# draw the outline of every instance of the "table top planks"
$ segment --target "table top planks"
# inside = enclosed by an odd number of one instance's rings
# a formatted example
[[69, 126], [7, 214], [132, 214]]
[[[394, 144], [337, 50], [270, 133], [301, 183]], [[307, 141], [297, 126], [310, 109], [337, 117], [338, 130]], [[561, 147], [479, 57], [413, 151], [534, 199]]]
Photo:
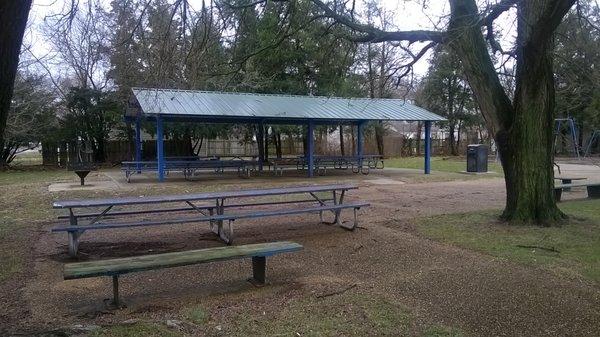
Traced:
[[359, 188], [354, 184], [334, 184], [330, 185], [318, 185], [300, 186], [276, 188], [212, 192], [192, 194], [147, 196], [114, 198], [55, 201], [53, 204], [54, 209], [76, 208], [89, 207], [114, 206], [178, 202], [208, 200], [224, 198], [232, 198], [251, 197], [305, 193], [312, 193], [339, 190], [349, 190]]
[[277, 242], [253, 244], [238, 246], [229, 246], [160, 254], [120, 258], [105, 260], [87, 262], [69, 263], [64, 266], [64, 279], [73, 279], [102, 276], [111, 276], [140, 271], [182, 266], [218, 261], [242, 258], [257, 257], [264, 257], [282, 253], [292, 252], [301, 250], [303, 246], [294, 242], [282, 241]]

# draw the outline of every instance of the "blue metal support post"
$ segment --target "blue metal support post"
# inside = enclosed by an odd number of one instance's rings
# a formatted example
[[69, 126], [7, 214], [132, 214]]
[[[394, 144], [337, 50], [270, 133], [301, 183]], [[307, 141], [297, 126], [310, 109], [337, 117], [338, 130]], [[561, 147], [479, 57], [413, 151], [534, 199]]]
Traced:
[[431, 121], [425, 121], [425, 146], [424, 169], [424, 173], [426, 174], [430, 174], [431, 166]]
[[263, 167], [265, 156], [264, 151], [265, 147], [264, 144], [265, 146], [264, 140], [265, 142], [264, 133], [264, 124], [262, 120], [258, 123], [257, 141], [259, 161], [259, 171], [261, 172], [263, 171]]
[[136, 119], [135, 124], [135, 156], [136, 166], [139, 175], [141, 168], [141, 164], [140, 164], [142, 157], [142, 144], [141, 127], [141, 123], [139, 115]]
[[307, 155], [308, 163], [308, 177], [313, 177], [314, 173], [314, 122], [310, 121], [308, 122], [307, 139], [308, 151]]
[[164, 181], [165, 171], [165, 166], [164, 145], [163, 140], [164, 136], [163, 129], [163, 121], [161, 116], [157, 116], [156, 121], [156, 130], [157, 158], [157, 167], [158, 179], [160, 182]]

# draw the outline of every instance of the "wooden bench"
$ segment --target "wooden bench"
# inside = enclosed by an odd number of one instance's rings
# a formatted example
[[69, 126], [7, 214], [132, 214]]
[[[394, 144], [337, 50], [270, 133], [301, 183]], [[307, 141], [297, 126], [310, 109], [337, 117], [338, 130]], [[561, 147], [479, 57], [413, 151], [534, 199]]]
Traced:
[[561, 201], [562, 194], [563, 190], [567, 191], [574, 187], [586, 187], [587, 191], [588, 197], [594, 199], [600, 198], [600, 183], [597, 182], [593, 183], [579, 183], [563, 184], [555, 185], [554, 190], [555, 201]]
[[[345, 195], [348, 190], [357, 189], [357, 185], [342, 184], [338, 185], [323, 185], [247, 190], [202, 193], [196, 194], [98, 199], [63, 201], [58, 201], [53, 204], [54, 209], [68, 209], [68, 215], [61, 215], [58, 219], [69, 219], [69, 224], [53, 228], [52, 232], [67, 232], [69, 255], [73, 257], [77, 255], [80, 236], [86, 231], [197, 223], [208, 222], [210, 230], [225, 242], [231, 244], [234, 238], [233, 229], [233, 221], [240, 219], [252, 219], [277, 216], [318, 213], [323, 223], [323, 212], [332, 213], [334, 217], [332, 224], [337, 224], [346, 229], [353, 230], [358, 226], [357, 212], [360, 208], [370, 206], [366, 202], [345, 202]], [[226, 200], [254, 197], [267, 197], [290, 198], [290, 196], [308, 194], [309, 198], [286, 200], [271, 200], [259, 202], [225, 204]], [[354, 213], [354, 221], [344, 223], [341, 219], [341, 212], [346, 209], [352, 209]], [[135, 216], [147, 216], [151, 214], [164, 214], [163, 218], [135, 220]], [[94, 212], [79, 213], [78, 210], [89, 208], [99, 209]], [[176, 203], [185, 203], [183, 207], [159, 207], [163, 205], [171, 205]], [[252, 209], [265, 206], [277, 206], [277, 209]], [[233, 208], [241, 210], [225, 214], [225, 211]], [[198, 200], [203, 202], [212, 201], [208, 204], [197, 204]], [[121, 209], [124, 207], [136, 207], [139, 209]], [[291, 207], [287, 205], [297, 205], [302, 207]], [[83, 225], [81, 220], [88, 220]], [[325, 196], [317, 195], [325, 192]], [[326, 197], [330, 192], [332, 197]], [[252, 211], [239, 211], [250, 209]]]
[[192, 265], [227, 260], [252, 258], [253, 277], [249, 280], [256, 285], [264, 285], [266, 281], [266, 258], [278, 254], [298, 251], [303, 248], [300, 244], [292, 242], [274, 242], [268, 243], [221, 247], [187, 251], [130, 257], [88, 262], [69, 263], [64, 266], [64, 280], [106, 276], [112, 277], [113, 285], [113, 304], [118, 307], [121, 305], [119, 295], [119, 276], [124, 274], [144, 271]]

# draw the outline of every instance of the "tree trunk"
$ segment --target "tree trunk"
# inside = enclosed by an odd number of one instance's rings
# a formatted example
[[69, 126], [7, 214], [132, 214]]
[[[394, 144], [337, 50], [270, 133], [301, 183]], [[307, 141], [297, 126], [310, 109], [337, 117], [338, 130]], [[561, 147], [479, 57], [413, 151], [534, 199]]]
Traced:
[[383, 156], [384, 154], [384, 139], [383, 141], [384, 135], [384, 128], [383, 121], [377, 121], [377, 123], [375, 127], [375, 134], [378, 152], [379, 155]]
[[340, 124], [339, 127], [339, 131], [340, 147], [341, 155], [344, 156], [345, 156], [345, 149], [344, 138], [343, 129], [343, 125]]
[[506, 195], [506, 206], [501, 218], [509, 221], [520, 222], [533, 222], [548, 225], [564, 217], [556, 205], [553, 192], [553, 156], [552, 152], [554, 109], [554, 84], [552, 66], [552, 33], [562, 18], [560, 14], [567, 11], [570, 6], [550, 9], [557, 1], [546, 0], [521, 2], [518, 6], [518, 27], [516, 85], [514, 103], [511, 102], [500, 82], [480, 28], [475, 24], [479, 18], [475, 0], [450, 0], [452, 14], [449, 25], [450, 45], [462, 60], [467, 78], [480, 107], [489, 130], [493, 135], [500, 151], [500, 156], [505, 175]]
[[[5, 141], [4, 137], [7, 120], [11, 102], [18, 65], [21, 46], [32, 1], [33, 0], [3, 0], [0, 4], [0, 150], [3, 149]], [[0, 167], [5, 165], [0, 162]]]
[[282, 145], [281, 132], [277, 131], [279, 132], [276, 132], [276, 143], [275, 141], [276, 147], [276, 157], [279, 159], [283, 158], [282, 157]]
[[452, 156], [456, 156], [458, 154], [457, 153], [455, 145], [456, 138], [455, 135], [455, 127], [452, 123], [449, 127], [449, 145], [450, 153]]
[[355, 155], [356, 153], [356, 145], [355, 130], [354, 125], [352, 125], [350, 126], [351, 130], [351, 137], [352, 151], [352, 155]]
[[[416, 144], [416, 155], [419, 156], [421, 155], [421, 134], [423, 126], [422, 122], [418, 122], [417, 125], [416, 140], [415, 138]], [[412, 154], [412, 146], [411, 148], [411, 156]]]

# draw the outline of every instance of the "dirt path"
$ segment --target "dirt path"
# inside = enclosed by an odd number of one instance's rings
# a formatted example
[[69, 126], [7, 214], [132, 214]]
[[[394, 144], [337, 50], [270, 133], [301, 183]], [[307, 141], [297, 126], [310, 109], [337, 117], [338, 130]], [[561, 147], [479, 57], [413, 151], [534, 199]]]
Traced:
[[[600, 328], [600, 288], [596, 285], [584, 283], [544, 271], [507, 262], [496, 258], [432, 241], [415, 232], [411, 222], [414, 217], [500, 208], [504, 201], [504, 187], [502, 179], [491, 179], [443, 182], [411, 183], [400, 172], [356, 178], [361, 188], [350, 193], [350, 199], [368, 200], [372, 206], [360, 211], [361, 229], [351, 232], [319, 224], [316, 216], [276, 218], [236, 223], [237, 244], [283, 240], [297, 241], [306, 247], [302, 252], [270, 259], [268, 273], [273, 285], [258, 290], [242, 281], [250, 271], [248, 261], [235, 261], [135, 274], [121, 278], [122, 294], [128, 305], [127, 309], [111, 312], [103, 311], [102, 300], [110, 296], [109, 278], [63, 281], [61, 277], [62, 265], [66, 260], [66, 237], [43, 232], [35, 245], [32, 278], [25, 283], [24, 298], [29, 314], [14, 327], [30, 331], [45, 331], [74, 324], [99, 324], [118, 323], [131, 318], [167, 319], [177, 316], [183, 307], [201, 303], [212, 317], [207, 325], [193, 328], [198, 335], [214, 335], [218, 324], [224, 331], [236, 324], [236, 315], [245, 310], [268, 312], [319, 294], [350, 285], [356, 285], [347, 293], [383, 298], [408, 309], [416, 319], [411, 331], [420, 332], [423, 326], [438, 324], [459, 328], [469, 336], [596, 336]], [[88, 233], [83, 236], [80, 248], [84, 258], [92, 259], [221, 246], [204, 224], [180, 227]], [[258, 182], [243, 182], [245, 187]]]

